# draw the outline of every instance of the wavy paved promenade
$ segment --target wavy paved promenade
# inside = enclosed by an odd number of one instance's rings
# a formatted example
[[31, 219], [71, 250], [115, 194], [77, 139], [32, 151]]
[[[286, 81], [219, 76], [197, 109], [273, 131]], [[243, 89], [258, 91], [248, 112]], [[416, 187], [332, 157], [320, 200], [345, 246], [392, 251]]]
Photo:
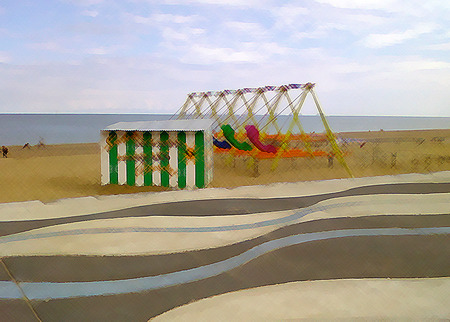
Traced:
[[[0, 270], [0, 311], [10, 321], [84, 321], [88, 320], [143, 321], [151, 318], [193, 320], [222, 317], [244, 319], [269, 317], [273, 319], [304, 318], [354, 317], [383, 318], [444, 318], [450, 316], [450, 311], [442, 300], [450, 296], [450, 180], [448, 171], [440, 174], [323, 182], [311, 184], [313, 193], [307, 193], [303, 185], [288, 185], [275, 187], [260, 187], [259, 199], [257, 188], [229, 190], [216, 189], [193, 192], [175, 192], [171, 194], [128, 197], [119, 202], [121, 197], [101, 209], [98, 205], [101, 201], [80, 199], [78, 209], [73, 209], [76, 199], [48, 205], [32, 203], [4, 205], [0, 209], [0, 254], [2, 258]], [[397, 305], [397, 309], [385, 305], [397, 299], [400, 293], [421, 308], [420, 312], [404, 303]], [[339, 290], [340, 297], [330, 297], [330, 290]], [[274, 308], [262, 304], [270, 298]]]

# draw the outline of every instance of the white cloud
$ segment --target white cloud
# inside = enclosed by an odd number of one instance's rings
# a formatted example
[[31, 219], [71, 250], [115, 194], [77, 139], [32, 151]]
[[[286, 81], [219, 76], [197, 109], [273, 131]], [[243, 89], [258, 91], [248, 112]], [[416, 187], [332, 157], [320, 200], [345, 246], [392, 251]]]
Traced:
[[163, 28], [162, 33], [163, 38], [167, 41], [171, 42], [176, 41], [190, 42], [195, 37], [199, 35], [205, 34], [205, 30], [198, 28], [183, 28], [179, 31], [176, 30], [172, 28]]
[[0, 50], [0, 63], [6, 63], [10, 62], [11, 59], [10, 58], [9, 54], [5, 53], [7, 52], [1, 52]]
[[317, 2], [327, 4], [338, 8], [361, 9], [386, 9], [390, 10], [397, 5], [398, 1], [394, 0], [362, 0], [364, 1], [358, 0], [316, 0]]
[[400, 32], [396, 32], [383, 34], [371, 34], [361, 41], [363, 45], [369, 48], [380, 48], [394, 45], [402, 43], [407, 40], [416, 38], [424, 34], [431, 33], [436, 28], [431, 25], [420, 25], [415, 28]]
[[163, 14], [153, 14], [148, 17], [136, 15], [132, 16], [132, 20], [137, 23], [155, 25], [171, 23], [178, 24], [188, 24], [193, 23], [197, 21], [199, 17], [196, 15], [184, 16], [186, 15]]
[[393, 22], [392, 18], [387, 17], [373, 14], [344, 13], [346, 14], [338, 15], [335, 19], [339, 22], [341, 26], [346, 26], [341, 29], [353, 31], [354, 33], [358, 33], [362, 30], [366, 30], [372, 28], [377, 28], [381, 26], [386, 25]]
[[104, 0], [60, 0], [61, 2], [70, 3], [74, 5], [85, 6], [91, 6], [100, 4], [104, 2]]
[[273, 14], [276, 19], [275, 27], [281, 29], [286, 28], [293, 28], [297, 27], [301, 25], [307, 15], [310, 14], [310, 10], [302, 6], [297, 5], [293, 5], [289, 4], [291, 5], [286, 5], [279, 7], [276, 6], [270, 9], [271, 13]]
[[32, 43], [28, 45], [28, 47], [37, 50], [49, 51], [54, 52], [68, 52], [67, 50], [63, 48], [60, 44], [54, 41], [45, 41], [47, 42], [42, 42]]
[[335, 37], [337, 33], [343, 34], [343, 32], [354, 35], [360, 35], [386, 26], [392, 21], [393, 17], [387, 17], [381, 13], [377, 12], [372, 13], [357, 11], [344, 11], [334, 8], [326, 8], [316, 5], [309, 8], [304, 8], [300, 6], [289, 5], [274, 9], [272, 12], [276, 20], [275, 27], [276, 31], [285, 35], [295, 42], [299, 40], [316, 39], [327, 39], [331, 37]]
[[84, 10], [83, 12], [82, 10], [82, 15], [92, 17], [94, 18], [98, 16], [99, 14], [99, 12], [94, 10]]
[[446, 42], [448, 43], [444, 43], [429, 45], [424, 47], [424, 48], [429, 50], [444, 51], [450, 51], [450, 42]]
[[362, 10], [380, 10], [389, 13], [393, 13], [405, 16], [422, 17], [431, 17], [442, 14], [450, 9], [450, 4], [448, 1], [436, 0], [429, 0], [425, 1], [419, 0], [314, 0], [319, 3], [327, 4], [339, 9]]
[[407, 71], [414, 71], [435, 70], [439, 70], [450, 69], [450, 62], [438, 61], [425, 60], [421, 59], [416, 59], [418, 60], [408, 60], [400, 62], [395, 63], [395, 65], [396, 69], [402, 72]]
[[96, 48], [90, 48], [84, 51], [88, 54], [93, 55], [105, 55], [109, 53], [109, 50], [107, 48], [103, 47], [98, 47]]
[[260, 24], [258, 23], [247, 22], [235, 21], [229, 21], [224, 24], [224, 27], [230, 30], [230, 31], [239, 33], [251, 36], [252, 37], [257, 37], [259, 38], [267, 36], [268, 34], [267, 30]]
[[189, 51], [181, 60], [186, 63], [201, 64], [224, 63], [253, 63], [260, 62], [264, 60], [264, 55], [259, 52], [255, 50], [237, 50], [230, 48], [224, 48], [201, 45], [193, 45], [189, 50]]
[[186, 52], [181, 60], [183, 63], [198, 64], [205, 65], [203, 64], [236, 63], [242, 63], [261, 64], [265, 63], [270, 64], [274, 60], [281, 55], [288, 55], [293, 53], [290, 48], [281, 46], [275, 42], [265, 42], [253, 41], [251, 42], [240, 42], [238, 47], [224, 47], [201, 44], [195, 44], [182, 49]]
[[248, 7], [258, 7], [260, 8], [264, 6], [264, 0], [167, 0], [164, 2], [168, 4], [189, 5], [204, 5], [225, 6]]

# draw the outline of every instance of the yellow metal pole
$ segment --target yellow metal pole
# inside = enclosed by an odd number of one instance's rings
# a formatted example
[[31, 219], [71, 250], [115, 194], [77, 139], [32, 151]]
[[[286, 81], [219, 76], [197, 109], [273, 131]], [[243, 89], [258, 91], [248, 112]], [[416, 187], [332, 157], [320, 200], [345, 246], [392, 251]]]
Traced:
[[323, 124], [326, 130], [327, 136], [330, 143], [333, 151], [336, 157], [341, 164], [352, 178], [354, 177], [350, 169], [346, 163], [343, 154], [338, 145], [336, 141], [335, 136], [330, 127], [322, 110], [321, 105], [315, 92], [314, 93], [313, 85], [312, 83], [309, 89], [312, 95], [317, 108], [321, 118]]
[[190, 101], [191, 103], [193, 94], [189, 94], [186, 99], [185, 103], [183, 105], [180, 110], [180, 114], [177, 117], [177, 119], [183, 119], [186, 115], [188, 108], [189, 103]]
[[[301, 124], [299, 117], [300, 110], [304, 103], [308, 92], [308, 90], [305, 90], [302, 94], [297, 110], [293, 107], [291, 99], [287, 92], [285, 92], [285, 95], [288, 102], [291, 108], [291, 110], [293, 114], [293, 120], [292, 120], [288, 130], [289, 135], [291, 134], [293, 127], [295, 123], [299, 129], [301, 134], [305, 136], [306, 136], [306, 134]], [[308, 152], [312, 153], [311, 147], [309, 143], [310, 142], [305, 141], [305, 146]]]

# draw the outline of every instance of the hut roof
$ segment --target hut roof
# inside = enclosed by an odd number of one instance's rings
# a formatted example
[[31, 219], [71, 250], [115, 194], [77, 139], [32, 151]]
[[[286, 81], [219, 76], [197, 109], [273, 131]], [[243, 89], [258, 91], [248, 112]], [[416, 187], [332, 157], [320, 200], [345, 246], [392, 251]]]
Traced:
[[210, 128], [213, 124], [213, 120], [207, 119], [191, 119], [187, 120], [175, 120], [153, 121], [122, 122], [115, 123], [106, 127], [103, 131], [113, 131], [111, 130], [120, 131], [193, 131], [206, 130]]

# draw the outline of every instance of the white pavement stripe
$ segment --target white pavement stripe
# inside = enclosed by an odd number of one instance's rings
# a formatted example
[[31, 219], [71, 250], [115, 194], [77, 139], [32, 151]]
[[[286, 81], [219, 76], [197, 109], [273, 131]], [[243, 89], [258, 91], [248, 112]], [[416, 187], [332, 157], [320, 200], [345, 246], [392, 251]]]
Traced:
[[219, 317], [224, 321], [240, 320], [245, 321], [286, 321], [290, 320], [325, 321], [349, 321], [353, 320], [386, 321], [447, 321], [450, 314], [450, 306], [448, 302], [450, 295], [450, 276], [441, 278], [387, 279], [383, 278], [326, 280], [304, 281], [265, 286], [222, 294], [177, 307], [152, 319], [152, 321], [214, 321]]

